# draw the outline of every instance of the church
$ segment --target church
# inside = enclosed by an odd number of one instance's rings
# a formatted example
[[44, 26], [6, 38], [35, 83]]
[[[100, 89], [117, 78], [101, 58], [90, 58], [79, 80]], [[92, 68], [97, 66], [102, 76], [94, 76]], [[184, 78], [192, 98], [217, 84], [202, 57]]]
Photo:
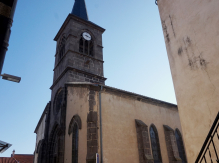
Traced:
[[103, 55], [102, 36], [105, 29], [88, 20], [85, 0], [75, 0], [72, 12], [67, 17], [54, 39], [57, 43], [56, 50], [53, 83], [51, 87], [51, 99], [46, 106], [41, 116], [34, 132], [36, 133], [36, 145], [34, 155], [34, 163], [187, 163], [178, 110], [177, 105], [115, 88], [105, 85], [106, 78], [104, 77], [103, 66]]

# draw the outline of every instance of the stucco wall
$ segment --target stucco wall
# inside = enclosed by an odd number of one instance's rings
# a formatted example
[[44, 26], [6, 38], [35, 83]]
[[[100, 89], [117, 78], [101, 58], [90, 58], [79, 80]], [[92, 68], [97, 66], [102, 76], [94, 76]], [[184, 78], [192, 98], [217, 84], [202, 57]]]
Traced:
[[163, 125], [167, 125], [174, 129], [178, 128], [181, 132], [180, 122], [178, 112], [176, 108], [166, 108], [138, 101], [131, 98], [124, 97], [114, 94], [103, 92], [101, 96], [102, 96], [102, 103], [101, 101], [102, 109], [102, 115], [103, 137], [103, 159], [104, 163], [139, 163], [139, 159], [137, 137], [135, 122], [135, 119], [138, 119], [144, 122], [149, 128], [152, 123], [157, 127], [160, 144], [162, 159], [164, 163], [168, 163], [168, 157], [166, 145]]
[[89, 100], [88, 94], [89, 90], [87, 88], [77, 87], [68, 87], [67, 105], [66, 120], [66, 126], [65, 145], [65, 163], [71, 163], [72, 161], [72, 134], [69, 135], [68, 132], [68, 128], [71, 120], [73, 116], [77, 114], [80, 116], [82, 123], [82, 129], [80, 130], [79, 131], [78, 158], [78, 162], [83, 163], [87, 162], [86, 161], [87, 147], [87, 115], [89, 111], [89, 109], [88, 104], [89, 106], [88, 98]]
[[189, 163], [195, 161], [219, 109], [219, 48], [218, 44], [219, 40], [219, 0], [158, 0], [159, 9], [165, 40], [170, 66], [177, 100], [182, 127], [186, 148], [188, 160]]

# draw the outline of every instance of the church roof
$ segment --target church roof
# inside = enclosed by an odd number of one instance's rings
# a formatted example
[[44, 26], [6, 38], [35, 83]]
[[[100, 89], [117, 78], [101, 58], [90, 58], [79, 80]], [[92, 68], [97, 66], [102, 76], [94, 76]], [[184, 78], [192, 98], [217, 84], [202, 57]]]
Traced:
[[74, 7], [73, 5], [72, 13], [71, 14], [75, 15], [83, 19], [88, 21], [88, 16], [86, 7], [85, 0], [75, 0]]
[[44, 110], [38, 123], [34, 131], [35, 134], [36, 132], [36, 135], [41, 123], [48, 111], [50, 106], [50, 102], [48, 103], [47, 104]]

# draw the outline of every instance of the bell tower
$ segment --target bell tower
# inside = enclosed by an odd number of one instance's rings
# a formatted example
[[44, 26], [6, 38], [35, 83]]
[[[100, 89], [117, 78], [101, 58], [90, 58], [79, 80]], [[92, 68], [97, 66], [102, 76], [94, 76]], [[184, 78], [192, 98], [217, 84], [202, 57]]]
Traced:
[[59, 87], [63, 87], [66, 82], [87, 82], [105, 84], [105, 80], [103, 70], [103, 57], [102, 34], [104, 33], [105, 29], [89, 21], [85, 1], [83, 0], [75, 0], [72, 12], [68, 16], [57, 34], [54, 39], [57, 43], [56, 49], [55, 60], [54, 73], [53, 84], [51, 88], [54, 91], [58, 89]]

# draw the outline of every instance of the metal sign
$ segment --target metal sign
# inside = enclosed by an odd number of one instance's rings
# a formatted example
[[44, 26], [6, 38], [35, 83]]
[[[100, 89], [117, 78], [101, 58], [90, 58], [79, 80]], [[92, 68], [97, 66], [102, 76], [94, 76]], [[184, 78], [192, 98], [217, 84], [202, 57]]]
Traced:
[[100, 154], [96, 153], [96, 163], [99, 163], [99, 155]]

